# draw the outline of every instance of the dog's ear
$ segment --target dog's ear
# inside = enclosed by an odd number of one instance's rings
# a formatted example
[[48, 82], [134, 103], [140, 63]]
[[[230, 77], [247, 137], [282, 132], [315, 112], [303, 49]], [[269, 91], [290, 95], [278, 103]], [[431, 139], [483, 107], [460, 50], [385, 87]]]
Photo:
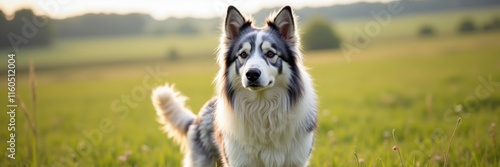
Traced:
[[295, 25], [295, 21], [293, 12], [290, 6], [285, 6], [277, 13], [273, 20], [273, 24], [275, 25], [279, 32], [281, 37], [286, 41], [291, 43], [295, 43], [296, 38], [295, 37], [295, 32], [296, 30]]
[[227, 12], [224, 24], [226, 37], [230, 40], [232, 40], [236, 38], [237, 37], [242, 26], [244, 26], [247, 22], [245, 19], [237, 9], [233, 6], [229, 6], [227, 10]]

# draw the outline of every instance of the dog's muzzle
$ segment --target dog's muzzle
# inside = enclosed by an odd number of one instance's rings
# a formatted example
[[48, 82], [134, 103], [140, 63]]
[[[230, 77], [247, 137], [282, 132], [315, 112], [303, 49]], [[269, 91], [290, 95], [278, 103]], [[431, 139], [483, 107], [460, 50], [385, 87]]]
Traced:
[[264, 85], [261, 84], [259, 79], [261, 75], [261, 71], [257, 68], [250, 68], [245, 74], [246, 77], [248, 81], [247, 82], [246, 87], [252, 90], [258, 90], [264, 86]]

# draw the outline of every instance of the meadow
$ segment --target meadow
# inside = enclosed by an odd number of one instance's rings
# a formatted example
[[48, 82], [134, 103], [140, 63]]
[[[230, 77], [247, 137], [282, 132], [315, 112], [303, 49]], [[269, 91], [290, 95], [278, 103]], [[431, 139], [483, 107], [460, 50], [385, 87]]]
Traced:
[[[315, 145], [309, 166], [399, 166], [400, 158], [394, 148], [392, 130], [405, 166], [444, 166], [445, 155], [449, 153], [447, 166], [500, 166], [500, 148], [497, 138], [500, 108], [500, 32], [489, 32], [426, 38], [414, 38], [375, 40], [348, 62], [340, 50], [305, 52], [305, 63], [310, 69], [319, 97], [319, 121]], [[140, 41], [148, 44], [135, 49], [125, 47], [131, 40], [118, 39], [80, 40], [56, 45], [56, 51], [44, 48], [34, 48], [18, 54], [31, 54], [36, 67], [44, 67], [53, 63], [61, 67], [36, 71], [36, 104], [32, 103], [28, 71], [21, 71], [17, 77], [17, 93], [35, 120], [38, 131], [38, 142], [33, 139], [25, 116], [19, 107], [16, 119], [16, 160], [0, 158], [1, 166], [180, 166], [182, 157], [179, 147], [161, 131], [149, 98], [151, 89], [166, 82], [174, 83], [179, 90], [190, 99], [187, 103], [193, 111], [197, 111], [214, 94], [212, 81], [218, 68], [213, 56], [215, 44], [202, 41], [217, 41], [216, 36], [207, 35], [198, 40], [194, 37], [183, 38], [184, 42], [197, 41], [179, 46], [185, 55], [206, 56], [206, 58], [181, 58], [176, 61], [169, 61], [161, 54], [165, 45], [174, 45], [159, 39], [153, 42], [149, 36]], [[122, 58], [129, 59], [133, 63], [92, 65], [102, 58], [111, 61]], [[7, 156], [6, 146], [7, 130], [3, 129], [0, 133], [2, 155]], [[111, 54], [106, 48], [116, 48], [120, 46], [131, 55]], [[27, 68], [27, 57], [20, 57], [20, 68]], [[0, 119], [1, 127], [6, 126], [8, 119], [6, 113]], [[57, 50], [84, 43], [86, 47], [72, 48], [65, 51]], [[144, 54], [148, 60], [134, 62], [138, 54]], [[63, 53], [71, 54], [76, 59], [57, 57]], [[6, 98], [1, 96], [0, 106], [6, 106]], [[35, 143], [38, 148], [34, 155], [30, 150]], [[1, 80], [0, 85], [6, 85], [6, 80]], [[198, 49], [189, 49], [192, 44]], [[453, 142], [451, 137], [456, 127]], [[146, 50], [150, 45], [154, 50]], [[457, 128], [459, 117], [461, 121]]]

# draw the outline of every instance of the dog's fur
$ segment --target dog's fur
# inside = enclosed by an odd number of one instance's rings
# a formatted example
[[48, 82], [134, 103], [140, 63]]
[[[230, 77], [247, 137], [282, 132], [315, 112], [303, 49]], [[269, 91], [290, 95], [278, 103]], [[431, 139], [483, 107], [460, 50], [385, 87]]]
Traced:
[[183, 162], [184, 166], [215, 166], [216, 162], [226, 166], [234, 167], [245, 166], [306, 166], [312, 150], [316, 125], [316, 96], [311, 79], [302, 64], [302, 57], [300, 52], [295, 17], [291, 8], [287, 6], [283, 8], [267, 21], [267, 27], [257, 28], [252, 25], [252, 20], [243, 17], [235, 7], [229, 6], [224, 24], [224, 33], [221, 38], [218, 59], [220, 69], [215, 79], [217, 95], [211, 100], [206, 103], [197, 116], [184, 106], [185, 98], [172, 87], [167, 85], [153, 90], [152, 99], [160, 121], [164, 126], [169, 135], [181, 143], [185, 156]]

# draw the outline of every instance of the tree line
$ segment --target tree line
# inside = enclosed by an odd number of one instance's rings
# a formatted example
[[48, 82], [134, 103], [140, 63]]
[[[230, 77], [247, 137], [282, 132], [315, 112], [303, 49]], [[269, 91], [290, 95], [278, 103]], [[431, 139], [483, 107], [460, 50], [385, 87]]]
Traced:
[[145, 26], [149, 17], [148, 15], [140, 14], [130, 14], [126, 15], [110, 14], [87, 14], [82, 16], [61, 20], [54, 20], [57, 30], [57, 37], [80, 37], [103, 36], [112, 36], [131, 35], [135, 35], [142, 34]]
[[[54, 38], [95, 37], [117, 36], [147, 34], [154, 35], [181, 34], [186, 35], [193, 34], [197, 34], [204, 30], [212, 32], [219, 32], [218, 28], [220, 24], [219, 19], [202, 19], [188, 18], [180, 19], [172, 18], [161, 21], [157, 21], [145, 14], [130, 14], [126, 15], [108, 14], [90, 14], [59, 20], [35, 15], [30, 9], [23, 9], [18, 11], [12, 16], [6, 16], [0, 9], [0, 48], [12, 47], [15, 44], [27, 46], [31, 46], [50, 45]], [[336, 21], [349, 18], [366, 17], [371, 17], [370, 11], [387, 8], [387, 4], [381, 3], [364, 3], [359, 3], [316, 8], [305, 8], [296, 11], [302, 21], [313, 20], [317, 15], [325, 16], [325, 22]], [[400, 3], [405, 8], [402, 14], [406, 14], [428, 12], [439, 10], [447, 10], [500, 5], [500, 1], [496, 0], [433, 0], [423, 1], [401, 0]], [[254, 14], [258, 21], [268, 16], [271, 9], [264, 9]], [[421, 34], [431, 34], [435, 33], [431, 25], [429, 25], [421, 29]], [[498, 19], [489, 25], [485, 26], [484, 30], [497, 29]], [[330, 36], [337, 44], [339, 40], [337, 35], [333, 34], [331, 35], [316, 35], [324, 37]], [[321, 43], [313, 35], [303, 39]], [[464, 29], [470, 29], [471, 26], [464, 25]], [[318, 25], [320, 28], [326, 25]]]
[[125, 15], [109, 14], [88, 14], [81, 16], [59, 20], [53, 19], [43, 16], [37, 16], [31, 9], [22, 9], [15, 12], [13, 16], [7, 16], [4, 12], [0, 10], [0, 48], [7, 48], [21, 46], [43, 46], [50, 45], [54, 38], [63, 37], [82, 37], [109, 36], [132, 35], [143, 34], [148, 19], [151, 19], [149, 15], [141, 14], [131, 14]]
[[52, 25], [47, 17], [39, 16], [35, 15], [32, 11], [27, 9], [16, 11], [12, 19], [8, 19], [8, 18], [3, 11], [0, 11], [0, 48], [15, 47], [21, 44], [27, 46], [32, 46], [49, 45], [52, 40], [52, 33], [51, 29]]

